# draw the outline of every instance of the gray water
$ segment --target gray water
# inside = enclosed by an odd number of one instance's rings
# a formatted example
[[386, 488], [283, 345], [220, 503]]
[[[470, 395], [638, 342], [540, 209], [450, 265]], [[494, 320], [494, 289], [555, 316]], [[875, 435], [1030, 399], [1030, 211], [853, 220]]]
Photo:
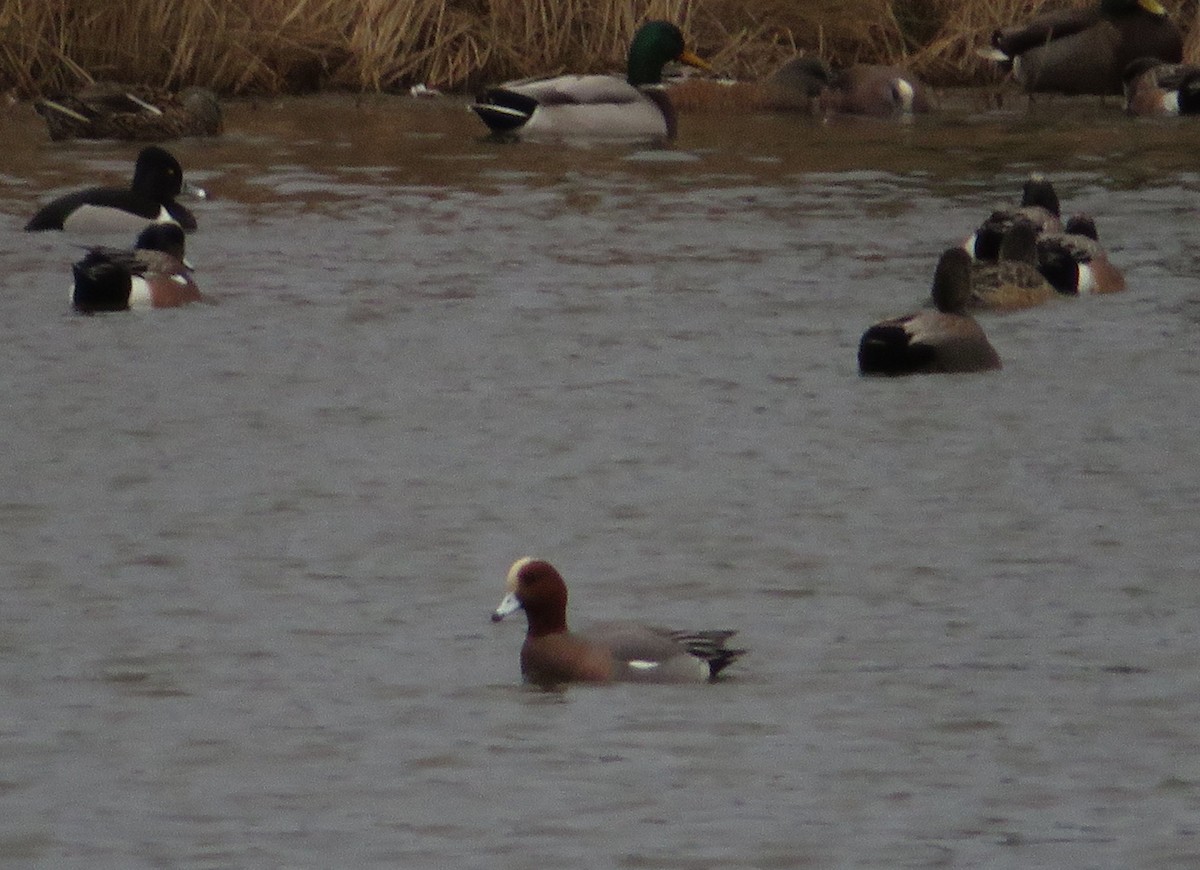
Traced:
[[[20, 232], [38, 203], [65, 189], [128, 176], [134, 146], [49, 143], [27, 105], [4, 110], [11, 142], [0, 181], [0, 233], [8, 312], [0, 321], [0, 437], [7, 451], [0, 478], [0, 865], [42, 868], [404, 868], [1176, 867], [1200, 865], [1200, 438], [1196, 435], [1199, 309], [1197, 126], [1133, 121], [1100, 103], [956, 114], [911, 125], [689, 116], [674, 150], [487, 143], [459, 101], [312, 99], [233, 104], [225, 137], [174, 145], [188, 176], [210, 189], [189, 252], [211, 305], [92, 319], [69, 314], [65, 294], [80, 239]], [[1052, 175], [1068, 212], [1092, 212], [1130, 290], [981, 320], [1006, 363], [1000, 373], [874, 381], [856, 375], [856, 341], [867, 324], [921, 304], [939, 252], [1016, 194], [1031, 169]], [[519, 678], [522, 619], [489, 624], [509, 563], [529, 553], [555, 561], [570, 584], [572, 622], [627, 616], [679, 627], [734, 627], [750, 653], [716, 686], [526, 689]]]

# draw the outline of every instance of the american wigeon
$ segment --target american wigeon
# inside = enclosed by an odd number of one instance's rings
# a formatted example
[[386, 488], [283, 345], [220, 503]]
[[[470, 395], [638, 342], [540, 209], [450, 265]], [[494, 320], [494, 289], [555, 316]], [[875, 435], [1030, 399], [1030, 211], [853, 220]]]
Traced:
[[667, 62], [676, 61], [707, 70], [712, 68], [686, 47], [680, 28], [666, 21], [649, 21], [640, 27], [630, 43], [626, 76], [600, 75], [562, 75], [511, 82], [487, 89], [471, 107], [490, 129], [496, 134], [559, 137], [642, 139], [674, 139], [677, 128], [676, 112], [662, 84], [663, 67]]
[[903, 375], [923, 373], [953, 373], [976, 372], [1002, 368], [1000, 358], [977, 322], [964, 312], [971, 295], [971, 258], [962, 247], [952, 247], [943, 252], [936, 269], [932, 291], [936, 310], [925, 309], [908, 315], [883, 321], [868, 328], [860, 340], [858, 358], [860, 372], [865, 375]]
[[138, 231], [150, 222], [173, 221], [189, 231], [196, 229], [196, 220], [190, 211], [175, 200], [184, 188], [182, 168], [174, 156], [159, 146], [148, 146], [139, 153], [130, 185], [124, 188], [108, 187], [93, 187], [63, 196], [51, 202], [38, 211], [25, 227], [26, 231], [64, 230]]
[[222, 111], [216, 95], [206, 88], [191, 87], [179, 92], [139, 85], [103, 83], [91, 84], [73, 93], [56, 95], [35, 101], [35, 109], [45, 119], [51, 140], [58, 141], [79, 138], [160, 141], [186, 136], [202, 136], [219, 134], [222, 128]]
[[1033, 223], [1023, 218], [1018, 218], [1003, 236], [998, 258], [995, 262], [977, 260], [972, 264], [970, 309], [981, 310], [1011, 311], [1036, 306], [1056, 297], [1055, 289], [1038, 269], [1038, 232]]
[[1040, 236], [1037, 243], [1038, 268], [1059, 293], [1070, 295], [1103, 294], [1123, 291], [1126, 287], [1125, 277], [1119, 268], [1112, 263], [1100, 242], [1094, 219], [1086, 215], [1075, 215], [1069, 219], [1063, 232]]
[[1167, 116], [1200, 114], [1200, 66], [1191, 64], [1167, 64], [1155, 58], [1141, 58], [1128, 65], [1124, 74], [1124, 84], [1127, 113], [1139, 116]]
[[1095, 6], [1054, 11], [1037, 16], [1028, 22], [999, 29], [991, 36], [991, 48], [979, 52], [1010, 67], [1027, 91], [1073, 94], [1119, 94], [1122, 90], [1122, 75], [1128, 64], [1141, 57], [1155, 57], [1175, 64], [1182, 60], [1183, 40], [1179, 28], [1171, 21], [1159, 0], [1100, 0]]
[[928, 112], [931, 107], [928, 89], [918, 78], [900, 67], [868, 64], [856, 64], [836, 70], [819, 58], [803, 56], [787, 61], [764, 82], [760, 101], [764, 108], [809, 111], [820, 115], [849, 114], [883, 117]]
[[559, 572], [547, 561], [527, 557], [516, 560], [507, 573], [505, 595], [491, 618], [497, 622], [518, 609], [525, 609], [528, 630], [520, 654], [521, 672], [527, 681], [545, 686], [574, 682], [604, 683], [615, 682], [690, 682], [711, 681], [746, 650], [726, 648], [725, 644], [735, 631], [679, 631], [628, 622], [604, 622], [583, 633], [570, 632], [566, 623], [567, 588]]
[[133, 309], [176, 307], [201, 300], [201, 295], [185, 259], [185, 237], [181, 227], [173, 223], [160, 223], [147, 226], [139, 236], [132, 251], [99, 247], [91, 249], [73, 268], [72, 304], [76, 310], [85, 313], [120, 311]]
[[985, 261], [995, 261], [998, 257], [1003, 238], [1018, 220], [1024, 220], [1033, 224], [1038, 234], [1058, 232], [1062, 230], [1060, 201], [1052, 182], [1039, 174], [1031, 174], [1023, 184], [1020, 204], [1014, 208], [1001, 208], [994, 211], [964, 243], [964, 249], [975, 259]]

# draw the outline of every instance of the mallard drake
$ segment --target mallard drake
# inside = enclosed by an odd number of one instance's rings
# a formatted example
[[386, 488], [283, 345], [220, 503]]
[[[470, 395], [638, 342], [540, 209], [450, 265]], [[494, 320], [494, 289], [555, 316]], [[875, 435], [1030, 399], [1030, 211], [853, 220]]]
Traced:
[[602, 75], [564, 75], [511, 82], [486, 90], [471, 107], [494, 133], [529, 136], [673, 140], [677, 127], [675, 110], [661, 82], [664, 64], [676, 61], [703, 69], [712, 69], [706, 62], [686, 48], [681, 30], [667, 21], [649, 21], [636, 32], [629, 49], [626, 76]]
[[1118, 94], [1122, 92], [1122, 74], [1130, 62], [1142, 57], [1153, 57], [1175, 64], [1182, 60], [1183, 40], [1179, 28], [1171, 21], [1159, 0], [1100, 0], [1095, 6], [1083, 9], [1056, 10], [1036, 17], [1027, 23], [997, 29], [991, 37], [991, 48], [980, 50], [981, 54], [1010, 68], [1028, 92], [1059, 92], [1067, 94]]
[[956, 373], [985, 371], [1001, 368], [1001, 360], [979, 324], [965, 312], [971, 296], [972, 266], [970, 257], [962, 247], [952, 247], [943, 252], [936, 269], [932, 290], [936, 310], [924, 309], [912, 314], [883, 321], [868, 328], [860, 340], [858, 358], [860, 372], [865, 375], [903, 375], [921, 373]]
[[783, 64], [763, 85], [761, 102], [765, 108], [809, 111], [820, 115], [849, 114], [885, 117], [927, 112], [931, 107], [927, 87], [919, 79], [900, 67], [868, 64], [855, 64], [838, 70], [816, 57], [797, 57]]
[[694, 683], [714, 680], [730, 664], [747, 651], [725, 647], [726, 641], [737, 632], [730, 630], [674, 630], [626, 621], [601, 622], [582, 634], [569, 631], [567, 623], [567, 588], [561, 574], [547, 561], [524, 556], [511, 566], [506, 576], [506, 593], [491, 618], [497, 622], [519, 609], [524, 609], [529, 627], [520, 655], [521, 671], [526, 681], [547, 687], [574, 682], [599, 683], [624, 682]]
[[192, 87], [176, 92], [148, 87], [96, 82], [74, 93], [38, 99], [34, 108], [45, 119], [50, 137], [55, 141], [77, 138], [146, 141], [160, 141], [186, 136], [216, 135], [221, 132], [223, 123], [220, 104], [215, 94], [206, 88]]
[[72, 304], [76, 310], [85, 313], [120, 311], [132, 309], [176, 307], [200, 300], [201, 296], [185, 257], [185, 238], [182, 229], [175, 223], [151, 224], [141, 232], [132, 250], [98, 247], [92, 248], [73, 268]]
[[1055, 289], [1038, 269], [1038, 230], [1032, 222], [1019, 216], [1003, 236], [997, 261], [992, 262], [976, 260], [972, 265], [971, 292], [968, 309], [1009, 311], [1031, 307], [1044, 303], [1055, 296]]
[[[172, 221], [189, 231], [196, 229], [196, 219], [189, 210], [175, 199], [185, 188], [181, 165], [171, 153], [158, 146], [148, 146], [139, 153], [130, 185], [124, 188], [110, 187], [93, 187], [59, 197], [41, 208], [26, 225], [26, 231], [62, 230], [88, 230], [111, 231], [126, 229], [136, 232], [151, 222]], [[204, 191], [186, 186], [202, 198]]]
[[1200, 114], [1200, 66], [1192, 64], [1177, 64], [1165, 63], [1155, 58], [1140, 58], [1127, 66], [1123, 76], [1127, 113], [1140, 116], [1167, 116]]
[[1123, 291], [1126, 287], [1124, 275], [1109, 259], [1099, 239], [1095, 222], [1089, 215], [1072, 215], [1061, 233], [1043, 234], [1037, 241], [1038, 268], [1058, 292], [1069, 295], [1102, 294]]
[[963, 247], [975, 260], [994, 261], [998, 259], [1003, 238], [1019, 219], [1032, 223], [1037, 233], [1062, 231], [1060, 201], [1052, 182], [1038, 174], [1031, 174], [1023, 184], [1020, 205], [994, 210], [975, 232], [964, 241]]

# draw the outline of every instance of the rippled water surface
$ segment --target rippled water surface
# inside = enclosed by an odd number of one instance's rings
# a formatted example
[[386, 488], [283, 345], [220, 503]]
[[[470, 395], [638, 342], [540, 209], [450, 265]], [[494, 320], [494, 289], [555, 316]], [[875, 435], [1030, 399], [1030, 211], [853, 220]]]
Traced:
[[[0, 323], [0, 435], [7, 451], [0, 475], [0, 864], [44, 868], [405, 867], [471, 868], [1180, 867], [1200, 863], [1200, 542], [1198, 126], [1129, 121], [1111, 104], [1058, 102], [1002, 112], [961, 111], [913, 125], [687, 116], [674, 150], [488, 143], [460, 101], [314, 99], [231, 105], [225, 137], [174, 146], [189, 176], [209, 189], [189, 251], [211, 306], [87, 319], [67, 312], [68, 271], [83, 239], [20, 232], [39, 201], [89, 182], [126, 178], [136, 148], [118, 144], [50, 144], [27, 105], [4, 110], [9, 152], [0, 173], [0, 232], [8, 311]], [[1031, 169], [1052, 175], [1068, 211], [1092, 212], [1130, 291], [983, 320], [1006, 368], [979, 376], [861, 380], [853, 356], [864, 326], [921, 304], [938, 254], [1016, 192]], [[518, 675], [522, 622], [487, 623], [511, 560], [530, 552], [556, 561], [571, 585], [573, 621], [632, 615], [682, 627], [735, 627], [751, 653], [717, 686], [523, 689]]]

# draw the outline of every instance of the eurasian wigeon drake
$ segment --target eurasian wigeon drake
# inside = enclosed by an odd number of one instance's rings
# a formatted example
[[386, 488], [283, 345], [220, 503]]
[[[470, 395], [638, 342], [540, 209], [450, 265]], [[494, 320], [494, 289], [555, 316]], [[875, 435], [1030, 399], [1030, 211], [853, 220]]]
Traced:
[[798, 57], [786, 62], [766, 80], [763, 90], [766, 108], [808, 110], [821, 115], [846, 114], [885, 117], [927, 112], [932, 108], [927, 87], [911, 73], [899, 67], [873, 64], [857, 64], [835, 69], [821, 59], [813, 57]]
[[974, 259], [988, 261], [998, 260], [1000, 247], [1004, 236], [1018, 219], [1026, 220], [1033, 224], [1037, 234], [1062, 231], [1060, 200], [1052, 182], [1038, 174], [1031, 174], [1023, 184], [1020, 203], [1016, 208], [1008, 207], [995, 210], [964, 243], [963, 247]]
[[865, 375], [903, 375], [925, 373], [962, 373], [1001, 369], [1000, 357], [977, 322], [964, 312], [970, 299], [972, 260], [962, 247], [952, 247], [943, 252], [936, 269], [932, 291], [936, 310], [924, 309], [912, 314], [883, 321], [868, 328], [860, 340], [858, 358], [860, 372]]
[[679, 27], [666, 21], [648, 21], [634, 34], [629, 47], [626, 75], [574, 74], [528, 79], [495, 86], [484, 91], [471, 108], [494, 134], [509, 136], [536, 136], [560, 138], [605, 138], [672, 140], [676, 134], [676, 112], [662, 84], [663, 65], [675, 61], [707, 70], [711, 66], [687, 48]]
[[176, 307], [201, 300], [201, 295], [184, 257], [185, 247], [183, 228], [173, 222], [147, 226], [138, 237], [134, 249], [127, 250], [99, 247], [91, 249], [86, 256], [73, 267], [72, 305], [82, 313], [121, 311], [132, 309]]
[[1059, 293], [1070, 295], [1103, 294], [1126, 290], [1124, 274], [1110, 260], [1099, 240], [1095, 222], [1090, 216], [1081, 214], [1070, 217], [1062, 233], [1044, 234], [1037, 241], [1038, 268]]
[[1061, 9], [1042, 14], [1023, 24], [1000, 28], [993, 33], [990, 48], [980, 50], [980, 54], [1008, 68], [1028, 92], [1058, 92], [1068, 94], [1119, 94], [1122, 90], [1122, 74], [1130, 62], [1142, 57], [1153, 57], [1176, 64], [1182, 60], [1183, 44], [1182, 32], [1170, 19], [1160, 0], [1099, 0], [1089, 8]]
[[[148, 146], [139, 153], [130, 185], [124, 188], [110, 187], [93, 187], [59, 197], [40, 209], [26, 225], [26, 231], [60, 230], [123, 231], [138, 232], [150, 222], [175, 222], [188, 231], [196, 229], [196, 220], [193, 214], [176, 200], [184, 188], [182, 168], [174, 156], [160, 146]], [[201, 198], [204, 192], [189, 187]]]
[[968, 309], [979, 310], [1012, 311], [1043, 304], [1056, 296], [1055, 289], [1038, 269], [1038, 233], [1033, 223], [1019, 216], [1002, 238], [998, 259], [993, 262], [978, 260], [972, 264], [971, 293]]
[[508, 571], [505, 595], [491, 618], [497, 622], [520, 608], [525, 610], [528, 630], [520, 654], [521, 671], [526, 681], [544, 686], [568, 683], [654, 682], [667, 683], [711, 681], [746, 650], [726, 648], [725, 642], [737, 632], [728, 630], [680, 631], [627, 622], [603, 622], [583, 633], [570, 632], [566, 623], [567, 588], [559, 572], [547, 561], [526, 557], [517, 560]]
[[1200, 114], [1200, 65], [1166, 63], [1156, 58], [1140, 58], [1127, 66], [1124, 75], [1126, 110], [1129, 114], [1139, 116], [1168, 116]]
[[35, 100], [35, 110], [44, 117], [51, 140], [57, 141], [76, 139], [110, 139], [144, 141], [160, 141], [187, 136], [205, 136], [219, 134], [222, 128], [222, 111], [215, 93], [204, 87], [190, 87], [178, 92], [149, 86], [96, 82], [68, 94], [59, 94]]

